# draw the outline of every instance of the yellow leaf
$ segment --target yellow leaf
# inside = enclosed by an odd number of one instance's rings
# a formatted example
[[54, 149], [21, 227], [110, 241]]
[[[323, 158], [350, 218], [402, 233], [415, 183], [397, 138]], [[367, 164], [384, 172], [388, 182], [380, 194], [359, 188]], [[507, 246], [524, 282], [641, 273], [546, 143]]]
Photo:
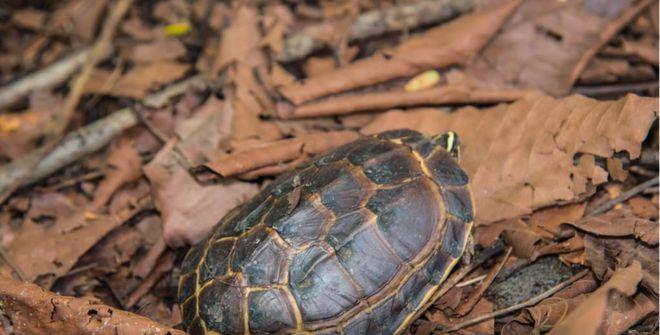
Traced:
[[182, 21], [177, 23], [171, 24], [164, 27], [164, 31], [167, 36], [175, 37], [180, 36], [187, 35], [185, 34], [191, 33], [190, 32], [192, 28], [190, 22], [186, 21]]
[[20, 118], [12, 116], [0, 115], [0, 131], [8, 133], [13, 132], [19, 129], [22, 123]]
[[432, 87], [436, 85], [440, 81], [441, 77], [437, 71], [433, 70], [429, 70], [422, 73], [410, 79], [408, 83], [404, 87], [404, 91], [412, 92], [427, 89]]

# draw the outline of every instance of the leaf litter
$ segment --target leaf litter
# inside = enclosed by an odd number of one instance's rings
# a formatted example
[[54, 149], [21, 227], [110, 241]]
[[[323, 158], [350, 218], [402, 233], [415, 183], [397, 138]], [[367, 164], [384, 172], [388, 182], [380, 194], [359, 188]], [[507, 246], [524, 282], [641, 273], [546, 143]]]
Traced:
[[[657, 332], [658, 258], [657, 153], [658, 148], [657, 1], [467, 1], [362, 1], [293, 3], [282, 1], [255, 4], [232, 2], [161, 0], [148, 3], [133, 2], [125, 18], [117, 23], [112, 52], [96, 60], [74, 115], [64, 116], [72, 133], [94, 122], [96, 129], [120, 127], [102, 145], [69, 138], [63, 155], [73, 155], [9, 197], [0, 208], [0, 334], [92, 333], [177, 334], [181, 318], [175, 294], [181, 260], [189, 245], [204, 238], [220, 218], [258, 192], [275, 177], [296, 168], [306, 160], [365, 135], [391, 129], [410, 128], [431, 136], [451, 129], [460, 135], [462, 165], [469, 174], [477, 211], [474, 233], [476, 256], [487, 255], [473, 268], [465, 264], [454, 272], [464, 276], [422, 312], [407, 333], [432, 334], [460, 325], [457, 334], [608, 334]], [[46, 146], [73, 84], [71, 73], [86, 62], [75, 54], [99, 39], [99, 32], [114, 8], [111, 2], [70, 0], [30, 6], [9, 3], [0, 8], [1, 24], [0, 91], [20, 93], [3, 103], [0, 118], [0, 160], [14, 163]], [[522, 301], [504, 306], [498, 300], [512, 284]], [[565, 268], [560, 272], [545, 266], [549, 259]], [[566, 281], [565, 272], [582, 276], [574, 282]], [[298, 189], [288, 196], [297, 204]], [[117, 127], [119, 110], [125, 123]]]

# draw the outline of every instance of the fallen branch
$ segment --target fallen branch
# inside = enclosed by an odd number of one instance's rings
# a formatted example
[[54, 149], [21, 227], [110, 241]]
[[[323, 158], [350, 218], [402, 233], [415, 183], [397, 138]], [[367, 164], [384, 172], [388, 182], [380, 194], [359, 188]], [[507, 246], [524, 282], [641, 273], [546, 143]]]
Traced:
[[89, 49], [84, 49], [75, 52], [45, 68], [26, 76], [0, 88], [0, 109], [9, 108], [25, 97], [31, 92], [42, 89], [52, 88], [61, 84], [84, 63], [88, 56], [90, 51]]
[[[472, 9], [474, 0], [431, 0], [399, 5], [383, 10], [373, 10], [359, 16], [352, 24], [348, 39], [351, 42], [358, 40], [365, 39], [389, 33], [413, 29], [423, 25], [438, 24], [449, 20]], [[323, 43], [310, 34], [303, 31], [286, 38], [284, 45], [284, 50], [275, 58], [281, 62], [292, 62], [303, 58], [322, 47]], [[326, 29], [321, 29], [311, 26], [309, 30], [327, 30], [334, 31], [333, 27]]]
[[[6, 193], [13, 181], [19, 178], [29, 167], [30, 175], [22, 180], [18, 187], [25, 186], [40, 180], [59, 170], [63, 167], [74, 162], [84, 156], [92, 153], [102, 148], [123, 131], [137, 124], [138, 120], [131, 109], [123, 109], [113, 113], [106, 117], [83, 127], [67, 135], [58, 146], [44, 156], [39, 149], [19, 159], [0, 167], [0, 193]], [[33, 168], [31, 162], [42, 157]]]
[[585, 269], [567, 280], [555, 286], [541, 294], [534, 297], [528, 300], [512, 306], [490, 313], [478, 317], [464, 322], [447, 329], [443, 329], [439, 325], [438, 330], [443, 334], [447, 334], [482, 322], [494, 318], [511, 313], [524, 308], [535, 305], [558, 292], [587, 275], [591, 270]]
[[517, 89], [479, 89], [460, 84], [458, 85], [447, 85], [420, 91], [408, 92], [401, 90], [361, 94], [349, 94], [330, 98], [317, 102], [309, 103], [295, 108], [287, 113], [287, 111], [277, 112], [282, 119], [289, 119], [347, 114], [365, 111], [380, 111], [395, 108], [419, 106], [431, 106], [461, 104], [486, 104], [515, 101], [529, 94], [533, 90]]

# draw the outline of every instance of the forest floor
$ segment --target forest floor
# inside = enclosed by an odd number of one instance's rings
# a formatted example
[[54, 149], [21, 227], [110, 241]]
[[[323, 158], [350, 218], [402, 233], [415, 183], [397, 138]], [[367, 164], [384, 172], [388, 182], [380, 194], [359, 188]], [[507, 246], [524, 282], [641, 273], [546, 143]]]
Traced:
[[246, 201], [276, 177], [313, 157], [359, 138], [391, 129], [410, 128], [429, 136], [452, 130], [461, 138], [461, 165], [468, 174], [476, 208], [472, 262], [458, 264], [433, 302], [405, 332], [412, 334], [658, 334], [658, 0], [387, 0], [333, 1], [97, 0], [0, 1], [0, 326], [0, 334], [185, 334], [176, 295], [181, 262], [190, 245], [203, 239], [228, 211]]

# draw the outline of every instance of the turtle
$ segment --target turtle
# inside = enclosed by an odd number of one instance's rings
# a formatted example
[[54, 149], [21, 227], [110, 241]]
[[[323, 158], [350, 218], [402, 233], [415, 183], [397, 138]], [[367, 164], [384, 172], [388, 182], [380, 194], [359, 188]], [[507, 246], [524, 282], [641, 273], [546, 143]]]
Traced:
[[250, 200], [225, 215], [208, 238], [192, 247], [182, 261], [178, 295], [184, 326], [191, 335], [230, 334], [401, 334], [432, 300], [434, 294], [463, 254], [470, 235], [474, 213], [467, 174], [458, 163], [460, 151], [458, 137], [453, 131], [430, 137], [409, 129], [398, 129], [360, 138], [304, 163], [296, 169], [277, 178]]

